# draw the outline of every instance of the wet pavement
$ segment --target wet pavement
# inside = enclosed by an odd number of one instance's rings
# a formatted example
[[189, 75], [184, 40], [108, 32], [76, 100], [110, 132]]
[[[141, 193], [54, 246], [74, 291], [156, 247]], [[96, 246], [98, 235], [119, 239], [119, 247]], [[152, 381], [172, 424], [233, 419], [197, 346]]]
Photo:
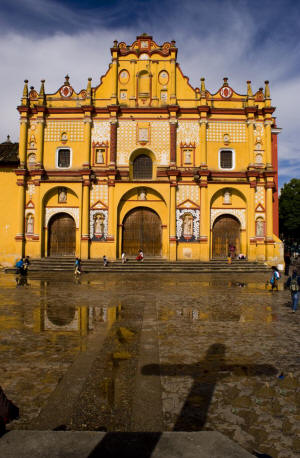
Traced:
[[21, 418], [10, 425], [10, 429], [54, 429], [132, 432], [186, 431], [215, 430], [221, 432], [251, 452], [255, 450], [280, 458], [300, 456], [300, 391], [299, 387], [300, 361], [299, 312], [291, 314], [289, 292], [283, 290], [283, 278], [278, 292], [270, 292], [265, 285], [268, 275], [262, 274], [210, 274], [142, 275], [88, 274], [76, 281], [71, 274], [59, 273], [28, 277], [28, 285], [18, 286], [13, 275], [0, 274], [0, 384], [8, 395], [20, 408]]

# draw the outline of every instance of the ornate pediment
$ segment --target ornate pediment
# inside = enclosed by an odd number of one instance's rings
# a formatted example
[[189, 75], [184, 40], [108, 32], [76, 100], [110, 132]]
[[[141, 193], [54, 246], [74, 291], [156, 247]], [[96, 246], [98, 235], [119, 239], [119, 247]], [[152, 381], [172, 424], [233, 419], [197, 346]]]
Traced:
[[100, 209], [105, 210], [109, 208], [100, 200], [98, 200], [98, 201], [94, 203], [91, 207], [91, 210], [95, 210]]
[[255, 210], [257, 212], [265, 212], [265, 210], [263, 206], [261, 206], [263, 205], [259, 203], [256, 207]]
[[198, 205], [194, 202], [189, 199], [187, 199], [178, 205], [177, 206], [178, 209], [199, 209], [199, 205]]

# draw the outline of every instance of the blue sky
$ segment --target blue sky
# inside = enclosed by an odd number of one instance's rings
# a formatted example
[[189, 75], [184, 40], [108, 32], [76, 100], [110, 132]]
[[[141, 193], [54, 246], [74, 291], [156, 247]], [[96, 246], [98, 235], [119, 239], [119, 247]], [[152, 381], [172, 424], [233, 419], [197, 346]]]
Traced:
[[131, 43], [139, 33], [148, 32], [159, 43], [175, 39], [179, 50], [178, 60], [184, 73], [189, 77], [192, 85], [199, 86], [200, 77], [205, 76], [207, 88], [214, 92], [221, 86], [223, 77], [228, 75], [230, 85], [238, 92], [245, 93], [247, 79], [252, 80], [253, 91], [263, 86], [266, 79], [270, 80], [272, 103], [276, 108], [278, 126], [284, 128], [279, 137], [280, 185], [294, 177], [300, 178], [300, 148], [298, 138], [300, 123], [298, 108], [300, 102], [300, 1], [250, 1], [228, 0], [129, 0], [84, 0], [0, 0], [0, 49], [2, 100], [0, 107], [0, 141], [4, 141], [9, 132], [14, 141], [18, 141], [18, 115], [15, 109], [20, 100], [24, 79], [28, 77], [30, 84], [38, 89], [42, 78], [46, 78], [46, 92], [53, 92], [63, 83], [65, 73], [70, 73], [72, 86], [77, 90], [85, 87], [89, 76], [93, 77], [93, 84], [97, 84], [101, 75], [105, 73], [110, 59], [110, 48], [114, 39]]

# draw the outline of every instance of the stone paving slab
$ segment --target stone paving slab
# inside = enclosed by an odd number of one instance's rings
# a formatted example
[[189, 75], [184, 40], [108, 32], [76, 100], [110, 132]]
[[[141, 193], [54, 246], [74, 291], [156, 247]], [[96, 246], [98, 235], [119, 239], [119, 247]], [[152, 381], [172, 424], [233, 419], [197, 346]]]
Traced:
[[98, 457], [105, 458], [121, 457], [126, 458], [228, 458], [249, 458], [253, 456], [222, 434], [213, 431], [193, 432], [135, 433], [115, 433], [58, 431], [19, 431], [10, 431], [0, 439], [0, 456], [7, 458], [90, 458]]

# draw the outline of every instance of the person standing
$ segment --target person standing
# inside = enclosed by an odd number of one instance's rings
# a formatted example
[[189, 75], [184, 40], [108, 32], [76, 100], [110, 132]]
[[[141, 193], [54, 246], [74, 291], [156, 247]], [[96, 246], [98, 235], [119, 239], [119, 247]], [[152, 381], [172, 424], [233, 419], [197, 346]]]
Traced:
[[122, 259], [122, 264], [125, 264], [127, 261], [126, 253], [124, 252], [123, 252], [121, 257]]
[[280, 278], [280, 274], [276, 266], [272, 266], [272, 276], [270, 280], [271, 286], [272, 286], [271, 290], [273, 291], [275, 288], [278, 292], [278, 281]]
[[300, 276], [297, 275], [297, 271], [298, 270], [294, 269], [292, 274], [293, 275], [288, 278], [286, 285], [289, 289], [291, 294], [292, 306], [292, 312], [295, 313], [297, 309], [299, 300], [300, 282]]
[[289, 252], [286, 252], [284, 256], [285, 268], [285, 276], [288, 276], [289, 274], [289, 270], [291, 262], [291, 257]]
[[74, 273], [76, 276], [81, 274], [81, 262], [80, 258], [76, 257], [75, 264], [75, 269]]
[[104, 255], [103, 258], [103, 263], [104, 267], [108, 266], [108, 261], [106, 255]]

